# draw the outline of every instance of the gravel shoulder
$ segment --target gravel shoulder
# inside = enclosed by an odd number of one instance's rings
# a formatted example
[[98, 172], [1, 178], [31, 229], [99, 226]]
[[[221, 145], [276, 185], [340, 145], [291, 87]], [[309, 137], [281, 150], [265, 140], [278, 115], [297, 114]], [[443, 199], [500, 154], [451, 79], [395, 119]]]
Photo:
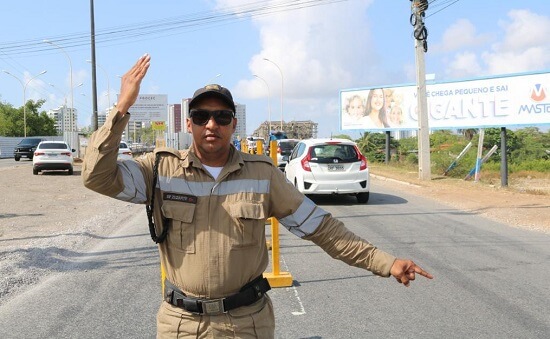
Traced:
[[[72, 176], [53, 172], [32, 176], [32, 169], [27, 162], [22, 161], [11, 166], [0, 169], [0, 265], [0, 306], [18, 293], [35, 284], [50, 274], [67, 271], [80, 255], [117, 229], [118, 225], [137, 213], [143, 212], [144, 206], [119, 201], [98, 194], [83, 187], [78, 162]], [[385, 185], [394, 186], [438, 201], [458, 209], [481, 215], [506, 224], [550, 234], [550, 179], [523, 179], [510, 182], [509, 188], [501, 188], [495, 184], [474, 183], [456, 179], [439, 178], [429, 181], [417, 180], [417, 173], [397, 171], [383, 165], [371, 165], [372, 183], [371, 189]], [[147, 228], [144, 218], [144, 233]]]
[[80, 175], [81, 165], [75, 166], [74, 175], [69, 176], [62, 172], [49, 172], [45, 174], [33, 175], [31, 166], [24, 160], [12, 167], [0, 168], [0, 185], [2, 192], [0, 199], [0, 305], [19, 292], [50, 274], [67, 271], [78, 260], [82, 254], [114, 231], [120, 223], [144, 209], [143, 205], [136, 205], [116, 200], [96, 193], [85, 188]]

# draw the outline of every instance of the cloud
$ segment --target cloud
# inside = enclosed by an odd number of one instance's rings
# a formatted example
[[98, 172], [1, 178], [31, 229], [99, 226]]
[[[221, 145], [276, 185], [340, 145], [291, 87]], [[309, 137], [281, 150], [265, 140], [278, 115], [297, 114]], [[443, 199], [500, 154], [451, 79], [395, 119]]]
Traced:
[[452, 78], [471, 77], [475, 77], [480, 75], [483, 71], [476, 54], [472, 52], [463, 52], [461, 53], [457, 53], [446, 69], [446, 75]]
[[[503, 37], [487, 47], [483, 50], [474, 52], [479, 42], [487, 41], [488, 34], [475, 34], [476, 30], [467, 20], [459, 20], [448, 29], [444, 35], [443, 41], [452, 41], [440, 45], [440, 51], [452, 51], [456, 49], [464, 49], [450, 56], [446, 64], [446, 75], [455, 78], [516, 73], [544, 70], [550, 67], [550, 24], [550, 18], [527, 10], [511, 10], [508, 14], [508, 18], [499, 22], [500, 31], [492, 35]], [[460, 38], [459, 30], [464, 28], [465, 36]]]
[[431, 50], [436, 53], [446, 53], [463, 49], [463, 48], [467, 48], [471, 49], [473, 47], [482, 45], [487, 43], [490, 38], [488, 34], [477, 34], [475, 26], [467, 19], [459, 19], [445, 30], [442, 37], [442, 42], [438, 44], [435, 44]]
[[508, 13], [509, 21], [504, 20], [500, 22], [500, 26], [504, 31], [504, 39], [492, 45], [491, 50], [482, 53], [482, 58], [486, 65], [486, 72], [490, 74], [496, 74], [531, 71], [542, 70], [550, 67], [550, 41], [548, 38], [550, 35], [550, 18], [525, 10], [513, 10]]
[[[272, 120], [280, 119], [279, 99], [283, 90], [284, 120], [314, 120], [328, 131], [319, 131], [321, 135], [326, 135], [329, 130], [337, 130], [339, 91], [343, 88], [364, 86], [368, 79], [375, 79], [380, 70], [374, 67], [377, 54], [372, 48], [371, 29], [366, 19], [367, 10], [373, 0], [359, 0], [351, 2], [340, 2], [297, 10], [283, 11], [276, 14], [252, 18], [253, 23], [258, 29], [260, 41], [260, 50], [249, 59], [250, 76], [239, 81], [233, 89], [235, 96], [247, 100], [265, 98], [267, 90], [264, 83], [252, 75], [256, 74], [268, 84], [271, 97]], [[216, 2], [220, 8], [237, 8], [244, 1], [224, 0]], [[247, 123], [255, 126], [255, 121], [248, 119]], [[270, 4], [281, 3], [273, 0]], [[268, 120], [256, 117], [260, 121]]]
[[[363, 0], [350, 3], [343, 2], [297, 10], [285, 11], [276, 14], [254, 18], [253, 23], [258, 28], [260, 39], [260, 50], [249, 60], [250, 77], [241, 81], [235, 90], [241, 98], [256, 98], [265, 96], [265, 86], [251, 74], [256, 74], [266, 80], [273, 96], [280, 95], [281, 72], [283, 76], [283, 84], [284, 96], [290, 100], [318, 97], [337, 94], [339, 89], [356, 84], [365, 75], [363, 71], [374, 53], [369, 50], [370, 38], [370, 30], [366, 21], [366, 10], [372, 1]], [[243, 1], [219, 1], [220, 5], [237, 7]], [[273, 64], [263, 59], [268, 58]], [[280, 72], [273, 63], [280, 67]]]

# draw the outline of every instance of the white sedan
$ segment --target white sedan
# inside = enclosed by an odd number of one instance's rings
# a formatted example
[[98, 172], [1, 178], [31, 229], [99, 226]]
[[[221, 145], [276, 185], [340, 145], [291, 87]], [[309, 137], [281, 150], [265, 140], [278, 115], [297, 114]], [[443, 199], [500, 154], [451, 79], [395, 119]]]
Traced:
[[117, 159], [120, 160], [131, 160], [133, 159], [133, 155], [132, 150], [131, 150], [126, 142], [123, 141], [119, 143], [118, 155]]
[[294, 149], [285, 168], [285, 176], [301, 192], [307, 195], [318, 194], [348, 194], [355, 195], [358, 203], [367, 203], [369, 199], [370, 183], [369, 170], [366, 157], [361, 153], [355, 142], [344, 139], [310, 139], [300, 141]]
[[68, 144], [62, 141], [41, 141], [38, 145], [33, 155], [33, 174], [36, 175], [40, 172], [46, 170], [64, 170], [68, 171], [68, 175], [73, 175], [73, 153], [76, 149], [71, 149]]

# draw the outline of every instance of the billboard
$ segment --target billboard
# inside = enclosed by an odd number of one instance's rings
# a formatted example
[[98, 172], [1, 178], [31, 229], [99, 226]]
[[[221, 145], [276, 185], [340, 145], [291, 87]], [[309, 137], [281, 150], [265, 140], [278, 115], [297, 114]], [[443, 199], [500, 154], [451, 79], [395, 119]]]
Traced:
[[[429, 125], [429, 129], [459, 129], [522, 126], [550, 125], [550, 73], [536, 73], [452, 82], [427, 84], [426, 89]], [[408, 130], [418, 130], [417, 90], [415, 84], [398, 86], [343, 90], [340, 93], [340, 130], [371, 130], [375, 131]]]
[[157, 94], [140, 94], [137, 99], [133, 106], [131, 106], [129, 110], [130, 114], [130, 121], [148, 122], [157, 121], [167, 121], [167, 114], [168, 108], [167, 99], [167, 95]]

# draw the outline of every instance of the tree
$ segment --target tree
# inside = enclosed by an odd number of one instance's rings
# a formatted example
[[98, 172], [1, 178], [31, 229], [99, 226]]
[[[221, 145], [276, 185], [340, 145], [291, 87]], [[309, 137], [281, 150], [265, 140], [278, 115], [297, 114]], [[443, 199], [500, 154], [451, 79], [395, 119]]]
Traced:
[[547, 155], [546, 150], [550, 145], [548, 142], [548, 137], [545, 137], [543, 133], [536, 127], [529, 127], [516, 131], [516, 134], [521, 146], [514, 150], [511, 150], [512, 158], [511, 162], [518, 163], [535, 159], [546, 159]]
[[29, 100], [25, 104], [26, 115], [26, 119], [23, 107], [17, 109], [9, 104], [0, 103], [0, 135], [12, 137], [19, 137], [25, 135], [24, 129], [24, 121], [26, 120], [27, 132], [27, 136], [35, 136], [42, 135], [44, 136], [57, 135], [55, 127], [55, 121], [49, 117], [45, 111], [39, 112], [39, 110], [46, 100], [41, 99], [37, 101]]
[[[361, 152], [371, 161], [385, 162], [385, 153], [386, 137], [385, 133], [378, 133], [366, 132], [363, 134], [361, 134], [360, 138], [356, 140], [356, 142]], [[392, 138], [390, 138], [390, 148], [396, 149], [398, 147], [398, 143]]]
[[331, 138], [338, 139], [346, 139], [350, 140], [354, 141], [353, 140], [349, 135], [344, 134], [341, 134], [337, 135], [332, 135]]

